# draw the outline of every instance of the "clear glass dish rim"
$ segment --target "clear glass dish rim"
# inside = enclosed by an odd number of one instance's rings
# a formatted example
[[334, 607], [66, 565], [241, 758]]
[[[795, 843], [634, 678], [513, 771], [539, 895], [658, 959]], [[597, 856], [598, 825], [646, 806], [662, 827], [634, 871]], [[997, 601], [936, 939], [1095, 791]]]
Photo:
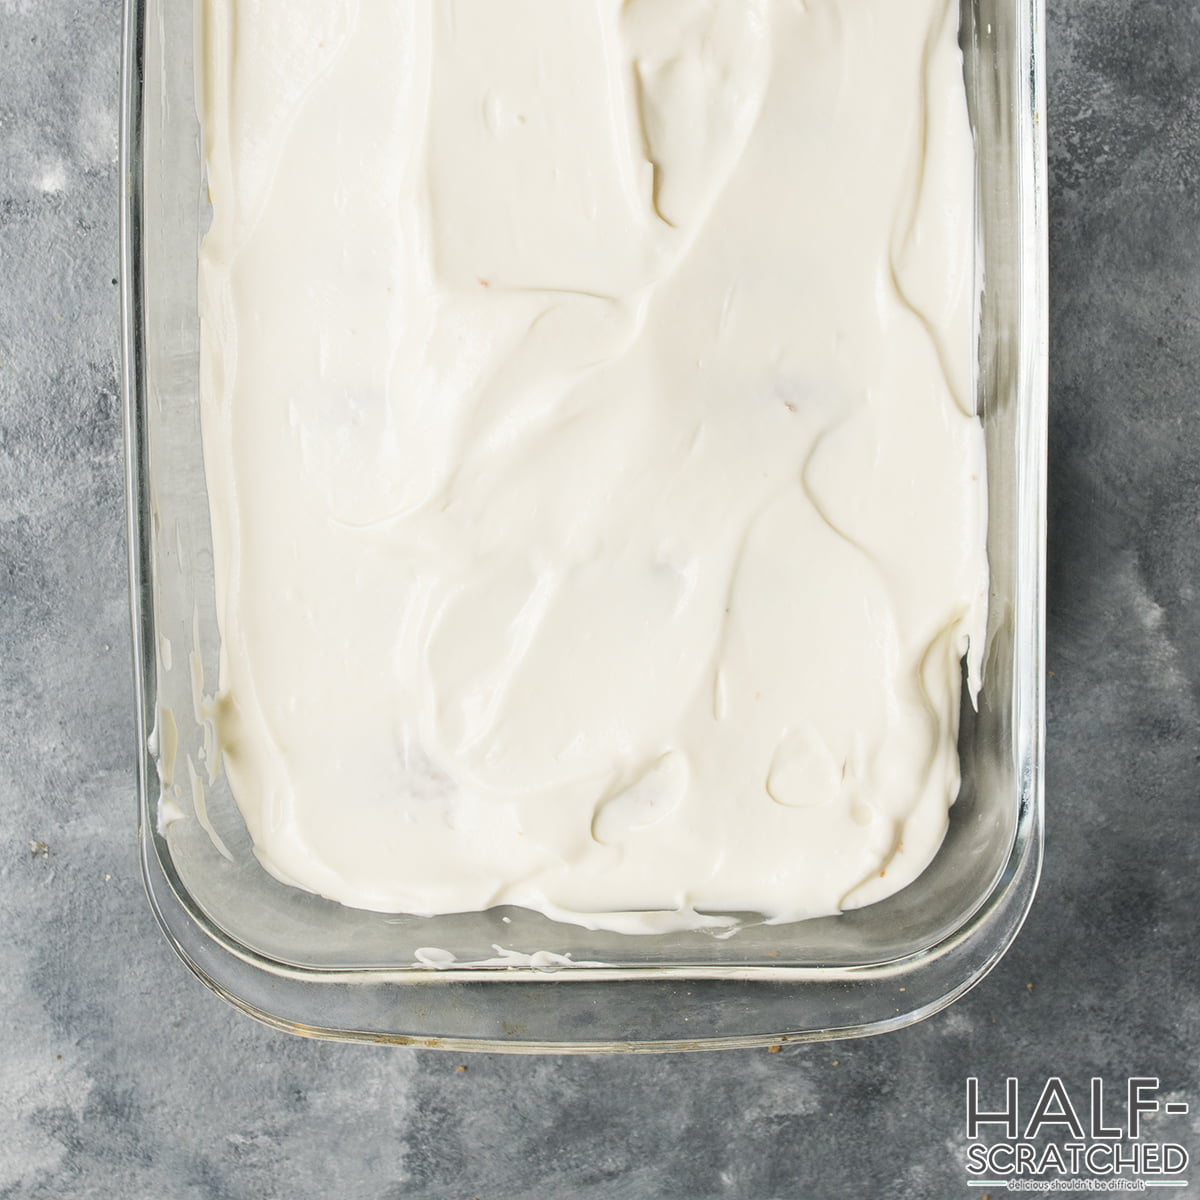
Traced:
[[[310, 1037], [493, 1052], [638, 1052], [742, 1047], [865, 1036], [905, 1027], [947, 1006], [981, 980], [1009, 948], [1031, 906], [1041, 869], [1044, 817], [1044, 638], [1047, 356], [1047, 208], [1044, 73], [1045, 0], [1022, 0], [1027, 61], [1018, 116], [1027, 132], [1020, 202], [1020, 353], [1017, 368], [1019, 505], [1034, 509], [1017, 523], [1017, 663], [1013, 699], [1016, 736], [1024, 735], [1019, 813], [1008, 861], [989, 895], [957, 929], [929, 947], [887, 963], [841, 967], [757, 965], [740, 968], [713, 966], [578, 967], [552, 974], [528, 967], [453, 970], [453, 983], [489, 987], [569, 986], [584, 980], [628, 987], [654, 980], [723, 981], [743, 985], [837, 983], [853, 986], [874, 981], [916, 981], [927, 966], [956, 953], [966, 964], [957, 985], [927, 994], [912, 986], [908, 1002], [887, 1016], [833, 1027], [783, 1030], [770, 1034], [643, 1041], [552, 1041], [407, 1035], [400, 1032], [310, 1025], [280, 1015], [256, 1000], [253, 979], [266, 976], [298, 998], [335, 986], [383, 984], [408, 988], [447, 983], [447, 972], [424, 968], [298, 968], [250, 950], [210, 921], [159, 851], [151, 809], [151, 788], [156, 775], [150, 747], [156, 696], [151, 550], [149, 472], [145, 433], [146, 389], [143, 233], [143, 90], [147, 0], [124, 0], [120, 129], [120, 283], [123, 416], [136, 729], [140, 740], [137, 762], [138, 830], [143, 883], [160, 928], [183, 961], [205, 984], [242, 1011], [271, 1026]], [[965, 952], [987, 924], [1002, 924], [1002, 933], [972, 956]]]

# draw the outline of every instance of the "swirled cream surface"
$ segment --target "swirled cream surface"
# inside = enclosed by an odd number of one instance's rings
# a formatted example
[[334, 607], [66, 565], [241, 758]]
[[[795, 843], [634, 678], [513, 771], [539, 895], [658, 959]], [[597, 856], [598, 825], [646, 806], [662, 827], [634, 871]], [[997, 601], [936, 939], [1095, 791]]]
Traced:
[[593, 927], [643, 932], [721, 924], [742, 912], [784, 922], [868, 904], [911, 882], [937, 851], [960, 780], [956, 744], [962, 657], [981, 651], [986, 586], [983, 433], [973, 409], [973, 158], [953, 0], [202, 0], [204, 140], [213, 216], [201, 253], [202, 413], [222, 639], [219, 731], [225, 767], [262, 863], [280, 879], [358, 908], [432, 915], [512, 903]]

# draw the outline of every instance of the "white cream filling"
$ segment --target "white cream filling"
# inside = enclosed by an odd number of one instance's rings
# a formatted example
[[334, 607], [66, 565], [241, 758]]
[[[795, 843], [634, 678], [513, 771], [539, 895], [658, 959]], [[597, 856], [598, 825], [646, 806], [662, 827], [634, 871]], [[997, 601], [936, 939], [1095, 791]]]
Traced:
[[230, 781], [263, 864], [280, 879], [356, 907], [430, 915], [515, 903], [585, 925], [638, 932], [697, 927], [741, 911], [784, 922], [874, 902], [912, 881], [937, 851], [960, 780], [956, 744], [961, 656], [981, 653], [986, 589], [983, 438], [973, 407], [973, 167], [954, 0], [203, 0], [202, 122], [214, 221], [201, 249], [202, 411], [222, 640], [218, 731]]

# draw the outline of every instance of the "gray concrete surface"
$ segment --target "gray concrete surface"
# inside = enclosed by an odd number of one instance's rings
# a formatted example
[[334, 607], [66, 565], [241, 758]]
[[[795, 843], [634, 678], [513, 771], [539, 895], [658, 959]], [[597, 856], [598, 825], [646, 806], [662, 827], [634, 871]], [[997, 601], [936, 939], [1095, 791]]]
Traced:
[[1051, 562], [1047, 867], [1039, 900], [1015, 949], [977, 990], [938, 1018], [894, 1036], [829, 1046], [632, 1060], [478, 1057], [305, 1042], [256, 1026], [187, 975], [153, 925], [135, 863], [133, 747], [117, 375], [116, 201], [119, 9], [115, 0], [0, 0], [0, 922], [0, 1197], [74, 1198], [550, 1198], [966, 1196], [963, 1080], [976, 1074], [996, 1098], [1007, 1073], [1034, 1090], [1052, 1073], [1083, 1090], [1093, 1074], [1119, 1089], [1130, 1074], [1157, 1076], [1190, 1115], [1152, 1117], [1149, 1133], [1200, 1154], [1200, 975], [1196, 959], [1200, 669], [1200, 394], [1200, 7], [1192, 0], [1051, 0], [1050, 9], [1052, 331]]

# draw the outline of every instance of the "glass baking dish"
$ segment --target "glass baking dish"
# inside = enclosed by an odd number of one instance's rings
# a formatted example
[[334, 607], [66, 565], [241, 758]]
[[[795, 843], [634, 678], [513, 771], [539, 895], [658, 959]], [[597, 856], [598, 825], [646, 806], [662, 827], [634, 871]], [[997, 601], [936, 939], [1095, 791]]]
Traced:
[[943, 848], [923, 875], [891, 899], [838, 916], [776, 926], [748, 925], [729, 938], [702, 933], [630, 935], [586, 931], [516, 908], [428, 919], [357, 911], [285, 886], [260, 868], [220, 767], [211, 718], [219, 649], [198, 403], [197, 245], [206, 219], [194, 85], [195, 28], [191, 6], [162, 0], [126, 0], [122, 152], [122, 287], [128, 492], [138, 730], [139, 837], [147, 892], [165, 934], [194, 973], [237, 1007], [277, 1027], [310, 1036], [479, 1050], [600, 1052], [678, 1050], [850, 1037], [902, 1027], [939, 1010], [976, 983], [1012, 943], [1032, 900], [1041, 861], [1042, 819], [1046, 340], [1046, 213], [1041, 0], [963, 0], [961, 41], [976, 150], [979, 305], [978, 402], [985, 426], [989, 475], [990, 618], [979, 710], [964, 705], [960, 738], [963, 782]]

